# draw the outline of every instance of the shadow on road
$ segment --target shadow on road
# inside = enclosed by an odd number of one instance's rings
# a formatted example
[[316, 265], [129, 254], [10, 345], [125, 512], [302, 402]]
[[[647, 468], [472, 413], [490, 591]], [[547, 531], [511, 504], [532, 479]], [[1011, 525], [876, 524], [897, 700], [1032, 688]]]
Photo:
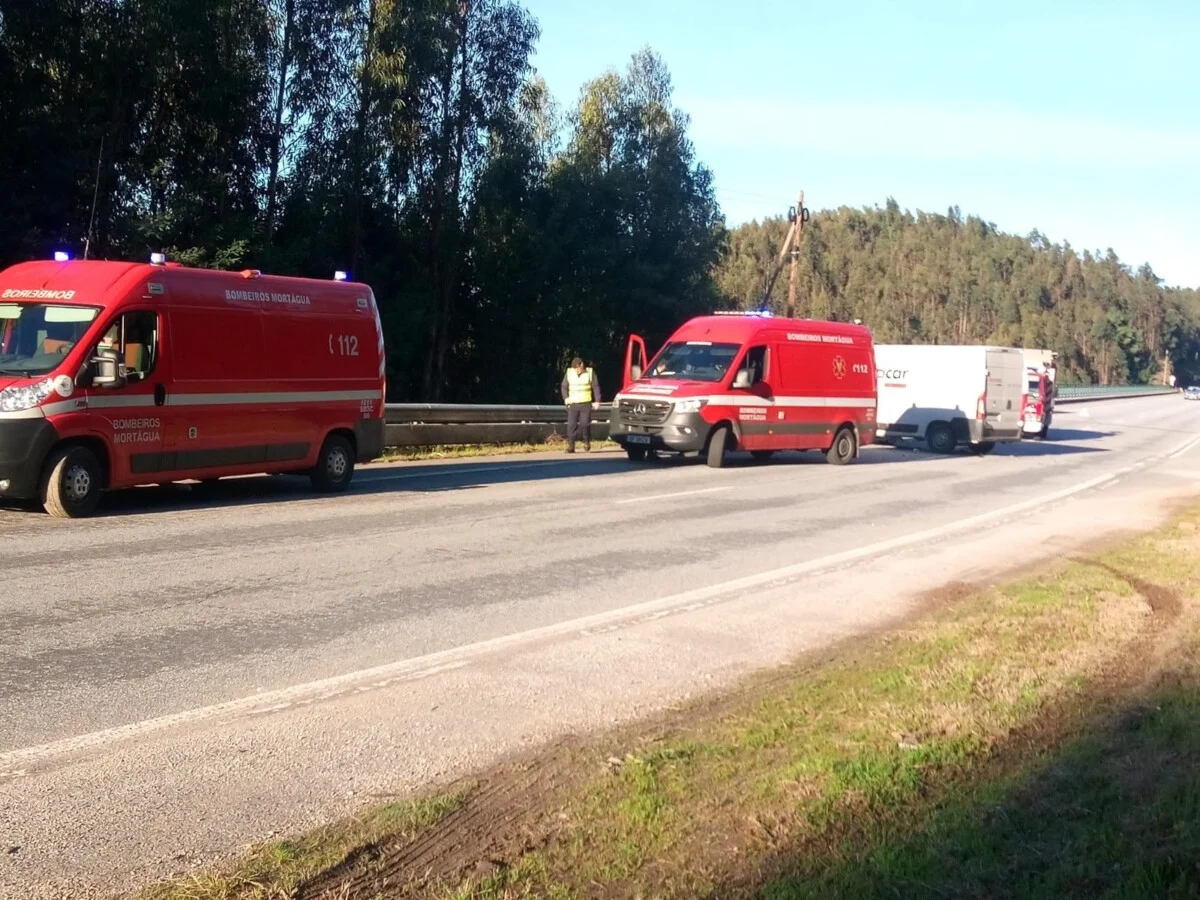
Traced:
[[928, 789], [912, 809], [861, 809], [828, 822], [824, 831], [770, 856], [759, 871], [736, 873], [714, 895], [784, 898], [1098, 897], [1105, 896], [1170, 898], [1200, 895], [1200, 688], [1193, 674], [1170, 676], [1141, 702], [1128, 701], [1101, 721], [1066, 734], [1053, 709], [1029, 732], [1016, 736], [977, 770], [959, 773], [947, 784]]
[[[706, 466], [703, 458], [666, 455], [638, 462], [629, 461], [622, 452], [602, 451], [592, 455], [481, 459], [473, 462], [419, 463], [360, 468], [349, 494], [358, 495], [459, 491], [506, 484], [615, 476], [635, 472]], [[342, 495], [319, 495], [312, 490], [307, 477], [286, 475], [229, 478], [210, 485], [183, 482], [116, 492], [104, 497], [99, 512], [101, 516], [142, 515], [287, 501], [334, 499]], [[1102, 440], [1112, 432], [1073, 430], [1052, 431], [1052, 440], [998, 445], [990, 455], [1042, 456], [1103, 452], [1103, 448], [1083, 447], [1061, 442]], [[920, 443], [897, 446], [868, 445], [853, 466], [899, 465], [971, 456], [962, 447], [949, 456], [934, 454]], [[820, 451], [778, 451], [769, 459], [759, 460], [744, 452], [731, 453], [726, 464], [731, 470], [823, 466], [832, 468]], [[39, 508], [26, 505], [25, 511], [42, 515]], [[23, 508], [3, 508], [17, 513]]]
[[1068, 441], [1093, 441], [1116, 436], [1114, 431], [1088, 430], [1076, 428], [1062, 428], [1052, 427], [1043, 443], [1051, 443]]

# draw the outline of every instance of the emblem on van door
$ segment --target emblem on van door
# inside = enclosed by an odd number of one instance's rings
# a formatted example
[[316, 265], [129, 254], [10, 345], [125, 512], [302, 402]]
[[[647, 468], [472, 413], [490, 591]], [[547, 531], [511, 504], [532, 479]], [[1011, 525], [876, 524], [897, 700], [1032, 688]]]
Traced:
[[194, 426], [189, 428], [188, 435], [189, 439], [196, 439], [198, 436], [198, 429]]
[[840, 355], [833, 358], [833, 375], [840, 380], [845, 377], [846, 371], [846, 362]]

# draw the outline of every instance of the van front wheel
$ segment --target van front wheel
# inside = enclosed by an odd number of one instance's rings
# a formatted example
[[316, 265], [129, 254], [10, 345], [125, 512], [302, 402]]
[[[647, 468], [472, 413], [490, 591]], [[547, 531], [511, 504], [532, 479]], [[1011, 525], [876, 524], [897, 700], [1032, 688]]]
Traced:
[[836, 434], [832, 444], [826, 454], [827, 461], [832, 464], [839, 465], [845, 465], [853, 460], [855, 452], [855, 438], [852, 431], [848, 428], [842, 428]]
[[721, 426], [712, 433], [707, 450], [707, 466], [715, 468], [723, 467], [726, 461], [726, 452], [728, 439], [730, 432], [729, 427]]
[[48, 514], [57, 518], [81, 518], [89, 516], [94, 512], [99, 501], [102, 487], [102, 471], [99, 461], [91, 451], [81, 446], [71, 446], [55, 452], [47, 462], [41, 490], [42, 505]]
[[348, 440], [340, 435], [330, 435], [323, 444], [317, 463], [311, 475], [313, 487], [318, 491], [324, 493], [340, 492], [347, 489], [353, 476], [354, 468], [354, 456], [352, 448]]

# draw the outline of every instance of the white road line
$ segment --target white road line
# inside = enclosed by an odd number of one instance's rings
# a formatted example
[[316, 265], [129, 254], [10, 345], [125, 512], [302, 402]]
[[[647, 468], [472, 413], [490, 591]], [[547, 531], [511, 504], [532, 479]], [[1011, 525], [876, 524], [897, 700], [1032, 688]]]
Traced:
[[634, 503], [688, 496], [711, 493], [722, 491], [733, 490], [733, 485], [727, 486], [714, 487], [683, 491], [670, 493], [630, 498], [614, 501], [617, 505]]
[[0, 772], [21, 771], [31, 763], [41, 762], [71, 753], [90, 750], [182, 726], [193, 726], [223, 717], [246, 716], [334, 698], [339, 695], [427, 676], [446, 667], [462, 667], [490, 653], [569, 635], [581, 635], [661, 612], [677, 612], [691, 605], [710, 605], [724, 596], [775, 583], [943, 537], [1061, 500], [1113, 481], [1132, 467], [1117, 472], [1095, 477], [1060, 490], [971, 517], [806, 562], [799, 563], [649, 601], [346, 674], [34, 746], [0, 753]]
[[1172, 459], [1180, 457], [1200, 443], [1200, 434], [1184, 442], [1184, 443], [1174, 450], [1167, 454], [1167, 459]]

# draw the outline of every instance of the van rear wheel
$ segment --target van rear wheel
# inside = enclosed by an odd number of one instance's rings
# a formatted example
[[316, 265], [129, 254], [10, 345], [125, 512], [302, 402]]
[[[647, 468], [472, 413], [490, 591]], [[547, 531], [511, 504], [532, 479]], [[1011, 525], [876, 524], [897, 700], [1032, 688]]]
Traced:
[[324, 493], [340, 492], [347, 489], [353, 476], [354, 468], [354, 455], [350, 443], [344, 436], [334, 434], [328, 437], [324, 443], [311, 477], [313, 487], [318, 491]]
[[42, 505], [48, 514], [57, 518], [83, 518], [91, 515], [98, 505], [102, 488], [102, 470], [99, 461], [91, 451], [81, 446], [72, 446], [56, 451], [47, 462], [41, 488]]
[[956, 443], [955, 435], [949, 425], [939, 422], [930, 425], [926, 436], [929, 447], [932, 452], [940, 454], [948, 454], [954, 450]]
[[730, 429], [725, 425], [715, 430], [711, 435], [707, 450], [707, 466], [715, 468], [719, 468], [725, 466], [727, 445]]
[[836, 434], [832, 444], [826, 454], [827, 462], [836, 465], [845, 465], [853, 460], [855, 452], [855, 438], [851, 429], [843, 427]]

